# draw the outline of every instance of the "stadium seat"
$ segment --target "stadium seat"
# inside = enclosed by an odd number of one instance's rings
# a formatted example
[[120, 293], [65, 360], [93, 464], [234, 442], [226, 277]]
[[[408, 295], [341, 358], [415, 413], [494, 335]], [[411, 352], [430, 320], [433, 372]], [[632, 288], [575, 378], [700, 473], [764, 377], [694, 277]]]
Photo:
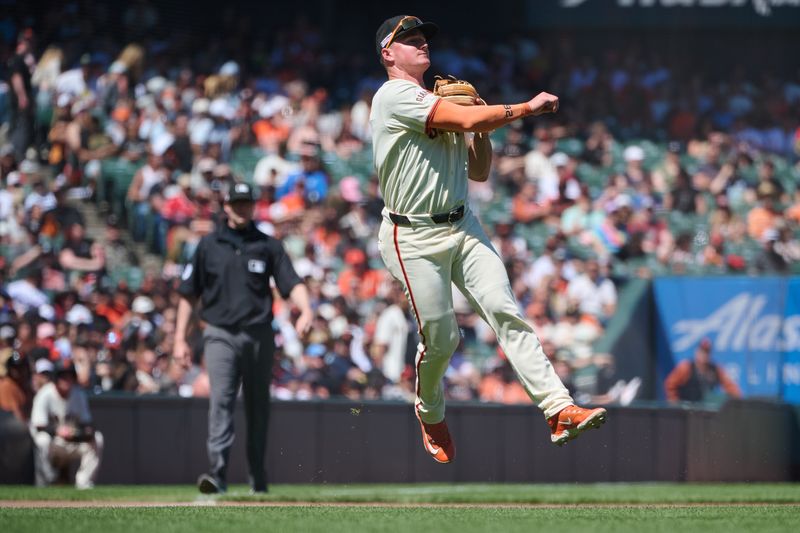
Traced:
[[556, 151], [565, 152], [567, 155], [575, 157], [580, 155], [583, 151], [583, 143], [580, 139], [574, 138], [561, 138], [556, 143]]
[[256, 146], [247, 146], [243, 145], [234, 149], [230, 161], [230, 166], [233, 172], [249, 183], [252, 183], [253, 174], [258, 161], [266, 154], [261, 148]]

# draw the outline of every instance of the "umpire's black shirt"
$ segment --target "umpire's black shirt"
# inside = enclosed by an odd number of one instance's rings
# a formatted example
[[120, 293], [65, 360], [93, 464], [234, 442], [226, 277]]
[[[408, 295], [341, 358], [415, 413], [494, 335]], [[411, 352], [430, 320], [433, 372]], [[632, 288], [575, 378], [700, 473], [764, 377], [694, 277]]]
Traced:
[[272, 297], [269, 278], [273, 278], [281, 295], [286, 299], [294, 287], [301, 282], [292, 265], [280, 241], [270, 237], [259, 231], [252, 223], [243, 230], [231, 229], [224, 220], [216, 231], [202, 238], [191, 261], [185, 268], [178, 291], [184, 297], [200, 297], [202, 304], [201, 318], [210, 324], [218, 327], [233, 328], [269, 324], [272, 320]]

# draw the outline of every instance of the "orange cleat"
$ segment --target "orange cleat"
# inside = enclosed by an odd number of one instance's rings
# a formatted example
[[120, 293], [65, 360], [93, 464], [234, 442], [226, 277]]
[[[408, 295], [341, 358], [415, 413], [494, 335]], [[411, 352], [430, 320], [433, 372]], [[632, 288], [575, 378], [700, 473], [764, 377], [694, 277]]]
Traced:
[[450, 435], [446, 422], [444, 420], [435, 424], [428, 424], [422, 421], [415, 409], [415, 413], [420, 423], [424, 448], [437, 463], [450, 463], [455, 457], [455, 446]]
[[562, 409], [557, 415], [550, 417], [547, 421], [551, 429], [551, 441], [556, 445], [561, 446], [567, 442], [576, 438], [582, 432], [587, 429], [598, 428], [605, 423], [607, 414], [606, 410], [602, 408], [588, 409], [574, 405]]

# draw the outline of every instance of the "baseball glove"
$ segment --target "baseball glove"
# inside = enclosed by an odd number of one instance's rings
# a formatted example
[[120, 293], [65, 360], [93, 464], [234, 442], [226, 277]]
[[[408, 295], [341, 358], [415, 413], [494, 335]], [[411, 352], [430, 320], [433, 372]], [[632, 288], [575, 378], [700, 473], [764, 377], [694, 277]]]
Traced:
[[452, 76], [445, 78], [436, 75], [433, 93], [449, 102], [461, 105], [468, 106], [475, 105], [476, 101], [479, 96], [477, 91], [473, 85], [467, 81], [459, 80]]

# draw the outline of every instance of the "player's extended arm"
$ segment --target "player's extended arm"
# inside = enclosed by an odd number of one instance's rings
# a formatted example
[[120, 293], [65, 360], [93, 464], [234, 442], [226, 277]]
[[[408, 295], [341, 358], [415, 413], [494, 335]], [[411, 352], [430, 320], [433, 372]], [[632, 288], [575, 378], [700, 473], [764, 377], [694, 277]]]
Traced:
[[547, 113], [553, 113], [558, 110], [559, 98], [549, 93], [542, 92], [528, 102], [510, 105], [463, 106], [452, 103], [442, 99], [437, 103], [430, 121], [429, 127], [433, 129], [440, 129], [448, 131], [471, 132], [490, 132], [525, 116], [536, 116]]
[[473, 138], [468, 148], [468, 176], [470, 180], [482, 182], [487, 180], [490, 172], [492, 157], [492, 147], [488, 133], [476, 133]]

